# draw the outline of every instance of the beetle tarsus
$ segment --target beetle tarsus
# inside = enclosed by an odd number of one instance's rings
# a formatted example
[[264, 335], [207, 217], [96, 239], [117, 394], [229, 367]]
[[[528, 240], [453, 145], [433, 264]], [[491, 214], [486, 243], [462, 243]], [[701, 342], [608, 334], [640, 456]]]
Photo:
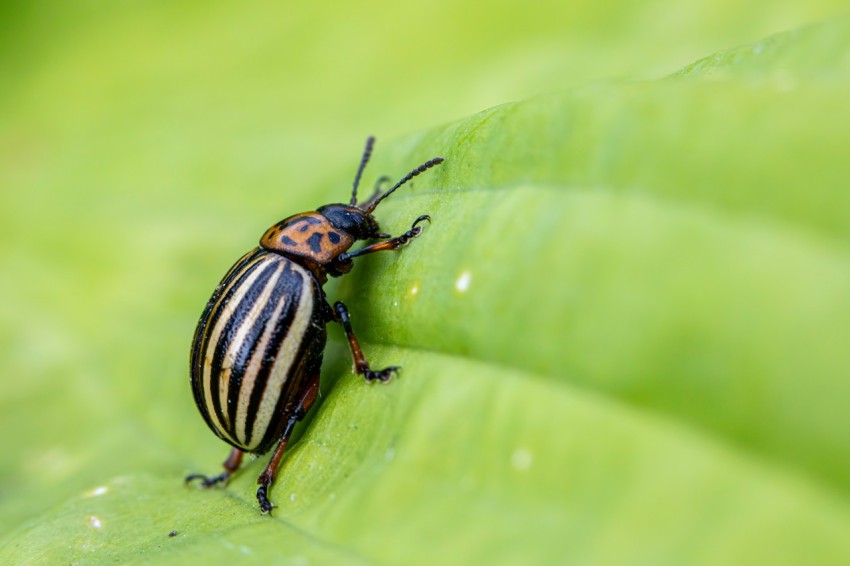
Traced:
[[197, 480], [201, 480], [200, 486], [203, 488], [209, 488], [221, 483], [226, 483], [232, 474], [237, 471], [241, 464], [242, 458], [244, 453], [237, 448], [233, 448], [227, 458], [222, 464], [224, 471], [220, 474], [216, 476], [207, 476], [203, 474], [188, 474], [184, 480], [187, 485], [193, 481]]
[[208, 476], [201, 474], [191, 474], [187, 475], [184, 481], [186, 485], [196, 480], [201, 480], [199, 485], [203, 488], [209, 488], [221, 483], [226, 483], [230, 476], [228, 472], [223, 472], [217, 476]]
[[260, 510], [262, 514], [270, 514], [274, 506], [268, 499], [266, 493], [267, 489], [266, 486], [260, 486], [257, 491], [257, 499], [259, 503]]
[[267, 496], [267, 485], [261, 485], [257, 490], [256, 496], [259, 503], [261, 514], [270, 514], [274, 506], [269, 500]]
[[362, 373], [367, 382], [371, 382], [379, 379], [382, 382], [388, 382], [393, 376], [397, 376], [400, 368], [399, 366], [391, 366], [380, 370], [375, 370], [367, 369]]
[[404, 245], [411, 239], [418, 237], [423, 232], [423, 228], [417, 225], [426, 220], [431, 224], [431, 217], [428, 215], [420, 215], [412, 224], [410, 229], [406, 232], [397, 238], [400, 242], [400, 245]]
[[431, 224], [431, 217], [428, 215], [420, 215], [412, 224], [410, 229], [403, 234], [394, 239], [398, 241], [398, 246], [406, 245], [409, 241], [421, 235], [423, 231], [422, 227], [417, 225], [426, 220]]

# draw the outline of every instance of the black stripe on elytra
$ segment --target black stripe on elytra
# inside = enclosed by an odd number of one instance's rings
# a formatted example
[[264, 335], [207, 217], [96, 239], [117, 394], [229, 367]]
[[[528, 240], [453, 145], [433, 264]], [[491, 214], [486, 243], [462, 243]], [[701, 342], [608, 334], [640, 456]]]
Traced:
[[[206, 327], [211, 330], [204, 333], [204, 341], [199, 349], [199, 353], [209, 354], [209, 341], [212, 331], [215, 327], [225, 308], [239, 291], [244, 282], [258, 269], [264, 264], [263, 258], [269, 255], [268, 251], [258, 248], [251, 258], [252, 263], [246, 263], [238, 270], [231, 269], [228, 275], [221, 281], [218, 291], [220, 298], [211, 313]], [[222, 291], [225, 293], [221, 296]]]
[[320, 371], [324, 348], [327, 338], [327, 333], [324, 316], [325, 302], [323, 291], [317, 281], [310, 276], [306, 282], [313, 289], [314, 301], [310, 322], [300, 343], [296, 355], [293, 359], [293, 363], [288, 372], [290, 376], [295, 377], [300, 376], [300, 379], [287, 379], [275, 407], [273, 414], [281, 416], [274, 427], [268, 427], [261, 441], [257, 445], [257, 451], [265, 451], [273, 447], [276, 442], [280, 440], [290, 415], [303, 392], [301, 391], [312, 378]]
[[288, 236], [286, 235], [282, 235], [280, 239], [281, 242], [288, 246], [292, 246], [293, 247], [297, 245], [297, 243]]
[[317, 253], [321, 251], [321, 241], [323, 236], [323, 232], [314, 232], [306, 241], [309, 246], [314, 253]]
[[203, 355], [206, 339], [208, 338], [207, 331], [211, 326], [211, 314], [223, 291], [227, 288], [227, 284], [232, 275], [244, 269], [246, 265], [255, 259], [262, 250], [258, 248], [246, 254], [235, 263], [216, 288], [206, 305], [200, 318], [193, 338], [190, 361], [190, 374], [195, 402], [207, 423], [212, 427], [212, 423], [205, 401], [203, 378]]
[[[287, 299], [280, 281], [287, 276], [287, 272], [291, 270], [290, 262], [283, 260], [283, 271], [275, 282], [269, 297], [263, 306], [261, 311], [242, 341], [234, 358], [229, 381], [227, 403], [228, 418], [229, 424], [228, 431], [232, 439], [242, 440], [237, 436], [236, 415], [240, 396], [249, 395], [251, 391], [242, 391], [242, 385], [247, 367], [254, 356], [262, 335], [268, 328], [270, 324], [277, 324], [271, 318], [281, 301], [286, 301]], [[266, 362], [262, 359], [261, 364]]]
[[257, 248], [246, 254], [235, 263], [218, 284], [211, 297], [206, 304], [198, 323], [193, 340], [190, 364], [193, 374], [193, 379], [200, 379], [200, 374], [194, 375], [202, 366], [200, 354], [201, 352], [201, 346], [205, 337], [205, 330], [209, 325], [211, 312], [226, 288], [233, 275], [243, 269], [245, 265], [254, 260], [258, 254], [262, 252], [261, 248]]
[[197, 335], [203, 338], [198, 348], [198, 358], [196, 362], [198, 368], [202, 370], [204, 358], [200, 355], [207, 351], [210, 335], [209, 329], [214, 329], [219, 318], [224, 308], [229, 302], [247, 277], [251, 275], [262, 263], [259, 259], [268, 254], [264, 249], [256, 248], [237, 262], [228, 272], [219, 284], [208, 304], [209, 312], [205, 312], [206, 321], [204, 333]]
[[[245, 434], [245, 445], [251, 445], [253, 430], [259, 405], [266, 392], [267, 383], [276, 360], [280, 354], [281, 346], [289, 335], [293, 321], [303, 297], [303, 290], [304, 276], [301, 270], [292, 270], [289, 264], [289, 269], [280, 276], [278, 283], [286, 298], [287, 302], [281, 315], [277, 322], [263, 355], [263, 361], [254, 379], [254, 383], [246, 413]], [[291, 374], [291, 368], [299, 362], [295, 357], [290, 368], [286, 368], [287, 374], [283, 389]], [[304, 336], [293, 336], [299, 346]], [[273, 413], [269, 424], [274, 424], [277, 413]], [[282, 397], [285, 391], [281, 391]]]
[[[219, 285], [214, 294], [220, 297], [208, 315], [202, 337], [198, 344], [196, 364], [196, 374], [193, 378], [193, 382], [196, 388], [196, 401], [200, 407], [203, 407], [202, 413], [209, 427], [220, 437], [226, 440], [211, 418], [210, 408], [206, 405], [205, 390], [206, 385], [203, 375], [204, 362], [209, 353], [211, 332], [214, 330], [224, 308], [245, 281], [263, 262], [254, 260], [260, 259], [269, 253], [257, 247], [255, 251], [245, 256], [238, 270], [234, 267], [228, 273]], [[211, 397], [215, 397], [211, 391]]]
[[235, 263], [222, 279], [222, 281], [219, 286], [221, 289], [225, 288], [225, 284], [231, 279], [233, 274], [242, 270], [244, 266], [263, 254], [264, 250], [258, 246], [246, 254]]
[[229, 318], [225, 321], [213, 354], [211, 362], [209, 387], [213, 403], [213, 409], [217, 418], [222, 426], [226, 426], [226, 422], [222, 408], [219, 393], [221, 373], [225, 359], [237, 332], [245, 322], [247, 315], [267, 286], [272, 275], [280, 267], [276, 261], [263, 262], [263, 268], [259, 275], [241, 295], [235, 308]]
[[[300, 375], [300, 380], [288, 379], [275, 407], [273, 414], [282, 416], [277, 423], [277, 427], [268, 427], [261, 441], [258, 445], [258, 451], [264, 451], [272, 447], [280, 438], [300, 399], [304, 389], [320, 370], [327, 335], [325, 325], [315, 321], [321, 320], [321, 314], [316, 312], [321, 308], [316, 306], [311, 314], [311, 319], [289, 372], [291, 376]], [[314, 289], [314, 294], [321, 292]]]

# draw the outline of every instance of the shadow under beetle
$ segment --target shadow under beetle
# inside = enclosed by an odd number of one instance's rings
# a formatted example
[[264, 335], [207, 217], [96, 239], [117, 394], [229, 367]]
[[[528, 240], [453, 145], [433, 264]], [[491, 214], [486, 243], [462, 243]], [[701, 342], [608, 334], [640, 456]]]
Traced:
[[[418, 166], [384, 193], [378, 188], [386, 178], [380, 178], [374, 194], [363, 203], [357, 204], [357, 189], [375, 141], [369, 137], [354, 180], [350, 204], [328, 204], [313, 211], [293, 215], [270, 227], [261, 238], [259, 246], [238, 260], [219, 283], [203, 311], [194, 334], [190, 357], [191, 383], [197, 407], [213, 433], [234, 446], [219, 475], [190, 474], [185, 482], [199, 480], [204, 488], [223, 483], [240, 467], [244, 453], [265, 453], [274, 447], [273, 457], [259, 477], [257, 495], [261, 512], [268, 513], [274, 507], [267, 497], [295, 423], [305, 416], [319, 392], [320, 369], [327, 336], [326, 324], [333, 321], [343, 325], [353, 357], [355, 371], [369, 381], [387, 381], [398, 369], [395, 365], [374, 371], [367, 362], [352, 328], [346, 306], [340, 300], [331, 307], [322, 288], [329, 275], [336, 277], [352, 270], [353, 258], [380, 251], [397, 249], [421, 234], [420, 223], [431, 218], [426, 215], [419, 216], [408, 231], [394, 238], [382, 232], [372, 213], [380, 202], [417, 175], [444, 161], [438, 156]], [[356, 241], [382, 239], [353, 252], [348, 251]]]

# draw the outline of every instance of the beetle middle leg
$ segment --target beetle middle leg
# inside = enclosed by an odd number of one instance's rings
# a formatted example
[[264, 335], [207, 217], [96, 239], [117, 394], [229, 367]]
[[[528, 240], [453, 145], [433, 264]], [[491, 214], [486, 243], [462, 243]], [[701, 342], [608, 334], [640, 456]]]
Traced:
[[365, 357], [360, 346], [359, 341], [354, 333], [347, 308], [341, 301], [337, 301], [334, 305], [333, 310], [336, 316], [335, 320], [343, 326], [346, 334], [354, 361], [354, 368], [357, 373], [364, 376], [367, 381], [373, 381], [377, 379], [383, 382], [388, 381], [393, 375], [398, 373], [399, 366], [390, 366], [381, 370], [372, 370]]
[[311, 376], [307, 385], [304, 389], [299, 402], [293, 413], [288, 420], [271, 460], [256, 481], [259, 485], [256, 495], [262, 514], [269, 513], [274, 506], [268, 499], [268, 491], [276, 476], [282, 458], [295, 425], [299, 421], [306, 415], [319, 393], [319, 373], [317, 372]]
[[244, 452], [234, 447], [223, 465], [224, 471], [220, 474], [216, 476], [208, 476], [201, 474], [193, 474], [187, 475], [184, 481], [187, 484], [195, 480], [201, 479], [200, 487], [208, 488], [220, 483], [226, 483], [230, 476], [237, 471], [241, 464]]

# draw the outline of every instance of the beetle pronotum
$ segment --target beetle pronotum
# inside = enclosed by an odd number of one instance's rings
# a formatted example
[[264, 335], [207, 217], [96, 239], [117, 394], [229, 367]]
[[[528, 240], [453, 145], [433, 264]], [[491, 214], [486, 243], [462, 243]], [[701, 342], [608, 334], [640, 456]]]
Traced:
[[[239, 467], [244, 453], [265, 453], [274, 447], [273, 456], [258, 479], [257, 497], [262, 513], [268, 513], [273, 507], [267, 496], [294, 426], [310, 409], [319, 391], [320, 370], [326, 339], [326, 324], [333, 321], [343, 325], [353, 357], [355, 371], [369, 381], [386, 381], [399, 369], [395, 366], [373, 371], [366, 360], [351, 325], [347, 308], [340, 300], [331, 307], [322, 288], [329, 275], [336, 277], [352, 270], [353, 258], [380, 251], [397, 249], [421, 234], [420, 223], [431, 218], [426, 215], [419, 216], [408, 231], [395, 238], [381, 232], [372, 212], [389, 195], [416, 176], [444, 160], [438, 156], [418, 166], [385, 192], [377, 191], [363, 203], [357, 204], [357, 189], [375, 140], [368, 138], [354, 181], [350, 204], [328, 204], [313, 211], [293, 215], [270, 227], [261, 238], [259, 247], [240, 258], [222, 279], [203, 311], [194, 334], [190, 357], [191, 383], [197, 407], [213, 432], [234, 447], [218, 476], [188, 475], [185, 482], [200, 480], [203, 488], [226, 482]], [[357, 240], [382, 240], [354, 251], [348, 251]]]

